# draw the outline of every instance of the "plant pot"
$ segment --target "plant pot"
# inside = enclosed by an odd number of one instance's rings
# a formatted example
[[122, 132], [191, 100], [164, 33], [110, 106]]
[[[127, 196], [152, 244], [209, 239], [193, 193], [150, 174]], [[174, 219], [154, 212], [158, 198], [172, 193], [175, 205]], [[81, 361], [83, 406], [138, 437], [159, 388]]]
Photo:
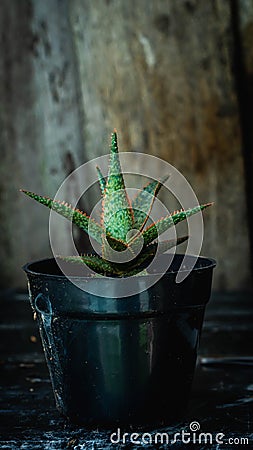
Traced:
[[[106, 278], [83, 278], [84, 283], [97, 283], [101, 293], [107, 291], [107, 298], [90, 294], [79, 288], [63, 275], [54, 259], [43, 260], [27, 264], [24, 268], [28, 278], [29, 291], [32, 308], [36, 312], [45, 354], [52, 382], [57, 407], [62, 414], [73, 422], [95, 426], [130, 425], [158, 425], [167, 424], [181, 418], [186, 412], [195, 366], [205, 307], [210, 295], [212, 276], [215, 260], [199, 257], [193, 270], [184, 281], [179, 284], [175, 282], [176, 274], [183, 256], [176, 255], [169, 270], [157, 283], [141, 293], [123, 298], [108, 298], [108, 294], [113, 287], [114, 280]], [[135, 276], [134, 283], [143, 283], [144, 276]]]

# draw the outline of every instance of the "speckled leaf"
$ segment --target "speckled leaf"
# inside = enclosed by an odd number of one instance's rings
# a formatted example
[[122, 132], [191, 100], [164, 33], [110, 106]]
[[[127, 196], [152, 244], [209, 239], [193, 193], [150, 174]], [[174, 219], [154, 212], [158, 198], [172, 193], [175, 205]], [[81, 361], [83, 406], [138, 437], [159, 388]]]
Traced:
[[105, 193], [106, 184], [106, 180], [101, 171], [99, 167], [97, 166], [96, 165], [96, 169], [98, 173], [98, 176], [101, 192], [103, 196]]
[[157, 242], [155, 243], [149, 244], [144, 251], [145, 252], [157, 252], [160, 254], [161, 254], [174, 247], [181, 244], [186, 241], [189, 237], [190, 236], [184, 236], [182, 237], [176, 238], [159, 242], [159, 247]]
[[124, 179], [122, 174], [118, 152], [117, 137], [116, 131], [113, 131], [111, 138], [111, 143], [110, 162], [109, 169], [102, 206], [103, 206], [102, 223], [105, 228], [107, 234], [109, 234], [113, 237], [125, 241], [128, 231], [132, 229], [133, 221], [133, 215], [127, 194], [125, 190], [125, 186]]
[[86, 264], [90, 269], [99, 274], [104, 275], [111, 276], [115, 276], [119, 275], [119, 273], [114, 265], [108, 261], [104, 260], [104, 259], [97, 255], [85, 255], [81, 256], [59, 257], [63, 260], [67, 262], [78, 264]]
[[132, 207], [134, 215], [134, 221], [133, 228], [135, 229], [142, 230], [145, 225], [147, 221], [154, 202], [155, 198], [163, 185], [163, 184], [168, 178], [168, 176], [161, 178], [161, 181], [153, 181], [147, 184], [137, 195], [132, 202]]
[[142, 235], [144, 240], [144, 244], [147, 245], [149, 244], [160, 235], [167, 230], [172, 226], [199, 212], [212, 205], [214, 203], [208, 203], [186, 210], [176, 211], [170, 215], [160, 220], [153, 224], [145, 230], [143, 231]]
[[[97, 273], [102, 275], [113, 276], [131, 276], [136, 274], [143, 270], [143, 265], [145, 261], [149, 261], [156, 254], [157, 248], [157, 243], [149, 245], [146, 249], [145, 252], [141, 253], [136, 259], [129, 262], [125, 264], [118, 264], [107, 261], [97, 255], [72, 256], [70, 257], [61, 257], [64, 261], [77, 264], [85, 264], [91, 269]], [[189, 237], [187, 236], [177, 239], [173, 239], [159, 243], [159, 253], [162, 253], [167, 250], [185, 241]]]
[[188, 239], [188, 236], [183, 236], [185, 237], [176, 238], [164, 241], [159, 242], [159, 247], [157, 242], [155, 243], [149, 244], [148, 246], [144, 247], [143, 251], [137, 256], [136, 261], [136, 265], [132, 260], [131, 265], [133, 269], [136, 266], [142, 265], [148, 258], [155, 256], [156, 253], [161, 254], [174, 247], [184, 242]]
[[[73, 257], [62, 257], [66, 261], [82, 264], [84, 263], [98, 274], [110, 276], [125, 277], [135, 275], [139, 273], [144, 274], [143, 270], [152, 260], [156, 253], [162, 253], [186, 240], [187, 236], [157, 243], [152, 243], [155, 239], [172, 226], [210, 206], [211, 202], [191, 209], [178, 211], [166, 217], [161, 219], [144, 230], [145, 225], [155, 198], [167, 177], [158, 182], [153, 180], [136, 196], [131, 205], [128, 198], [119, 160], [116, 130], [111, 136], [111, 146], [110, 161], [108, 177], [104, 177], [99, 167], [97, 167], [101, 191], [103, 195], [101, 225], [81, 211], [64, 202], [57, 201], [47, 197], [41, 196], [29, 191], [22, 190], [25, 194], [71, 221], [81, 229], [85, 231], [93, 238], [102, 245], [102, 257], [98, 255], [88, 255]], [[120, 253], [124, 251], [121, 259], [130, 257], [130, 261], [120, 264], [120, 257], [116, 263], [108, 260], [113, 253], [112, 249]], [[138, 231], [132, 236], [129, 232], [134, 229]]]
[[181, 237], [164, 241], [158, 243], [154, 243], [147, 246], [143, 250], [137, 257], [125, 264], [118, 265], [118, 272], [121, 273], [121, 276], [130, 276], [134, 275], [138, 273], [151, 262], [151, 261], [156, 254], [161, 254], [174, 247], [184, 242], [188, 239], [188, 235], [183, 237]]
[[38, 195], [30, 191], [22, 190], [25, 194], [42, 204], [57, 212], [57, 213], [71, 221], [81, 229], [85, 231], [93, 238], [102, 245], [102, 238], [103, 230], [101, 226], [87, 215], [83, 212], [79, 210], [74, 208], [70, 205], [65, 202], [61, 202], [47, 197]]

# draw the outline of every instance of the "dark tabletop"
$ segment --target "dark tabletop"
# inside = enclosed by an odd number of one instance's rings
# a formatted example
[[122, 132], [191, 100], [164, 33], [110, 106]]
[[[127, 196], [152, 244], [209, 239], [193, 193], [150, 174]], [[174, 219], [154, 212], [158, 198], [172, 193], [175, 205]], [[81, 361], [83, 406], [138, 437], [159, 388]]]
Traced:
[[[152, 437], [158, 431], [166, 432], [172, 440], [174, 433], [179, 432], [177, 443], [170, 445], [146, 444], [143, 448], [195, 448], [204, 449], [253, 448], [253, 295], [249, 293], [237, 293], [233, 294], [214, 294], [207, 309], [199, 354], [199, 358], [189, 408], [185, 420], [177, 425], [158, 430], [147, 430], [146, 441], [150, 442], [149, 433]], [[0, 347], [1, 351], [0, 362], [1, 383], [0, 438], [0, 449], [73, 449], [77, 450], [96, 449], [128, 449], [141, 448], [141, 444], [133, 445], [125, 437], [126, 443], [112, 444], [109, 435], [117, 430], [89, 430], [67, 424], [56, 411], [48, 373], [43, 354], [36, 322], [33, 321], [32, 312], [26, 294], [6, 291], [1, 294]], [[202, 432], [211, 433], [213, 442], [199, 444], [182, 444], [182, 431], [189, 432], [189, 426], [197, 421]], [[223, 445], [216, 442], [217, 433], [223, 433]]]

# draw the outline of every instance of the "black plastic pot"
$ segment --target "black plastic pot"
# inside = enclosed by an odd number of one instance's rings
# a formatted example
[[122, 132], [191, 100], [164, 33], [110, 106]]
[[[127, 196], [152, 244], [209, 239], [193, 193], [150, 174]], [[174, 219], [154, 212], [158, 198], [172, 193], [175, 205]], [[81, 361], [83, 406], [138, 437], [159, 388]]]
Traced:
[[[195, 267], [187, 278], [180, 284], [175, 283], [175, 278], [182, 256], [177, 254], [169, 271], [154, 285], [140, 294], [124, 298], [105, 298], [84, 292], [63, 275], [54, 259], [43, 260], [27, 264], [24, 268], [28, 278], [31, 304], [37, 315], [44, 350], [51, 377], [57, 407], [61, 413], [73, 422], [97, 426], [167, 424], [182, 417], [186, 411], [195, 367], [197, 352], [205, 307], [210, 295], [212, 276], [215, 261], [207, 258], [199, 258]], [[103, 278], [83, 279], [83, 281], [97, 283], [102, 292], [109, 292], [115, 280]], [[143, 283], [143, 277], [135, 277], [135, 282]]]

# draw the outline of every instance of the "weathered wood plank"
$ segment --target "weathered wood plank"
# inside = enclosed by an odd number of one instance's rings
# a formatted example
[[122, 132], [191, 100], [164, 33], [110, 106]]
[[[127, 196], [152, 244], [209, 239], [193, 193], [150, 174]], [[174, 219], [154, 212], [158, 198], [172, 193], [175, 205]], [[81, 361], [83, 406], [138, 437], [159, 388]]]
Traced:
[[[250, 279], [248, 230], [246, 220], [238, 220], [238, 210], [241, 217], [246, 218], [246, 210], [241, 131], [233, 65], [233, 52], [234, 46], [230, 3], [219, 0], [203, 2], [193, 0], [180, 2], [166, 1], [103, 1], [79, 0], [12, 1], [2, 0], [0, 7], [1, 26], [0, 93], [1, 158], [0, 181], [1, 200], [0, 209], [0, 257], [3, 284], [24, 285], [26, 279], [19, 268], [26, 260], [48, 256], [50, 252], [48, 240], [48, 211], [24, 198], [16, 191], [23, 187], [53, 196], [60, 184], [72, 169], [89, 159], [107, 153], [108, 135], [114, 126], [118, 127], [121, 149], [145, 152], [162, 158], [176, 166], [192, 184], [201, 202], [215, 200], [216, 206], [205, 214], [206, 231], [202, 253], [216, 257], [219, 263], [215, 276], [214, 287], [221, 289], [247, 288]], [[63, 220], [56, 235], [68, 251], [68, 240], [64, 237], [65, 225]], [[249, 74], [251, 65], [251, 54], [245, 32], [243, 39]], [[74, 185], [65, 196], [69, 202], [78, 186]], [[86, 205], [88, 210], [93, 199], [92, 195]], [[249, 16], [253, 13], [248, 5]]]
[[[1, 163], [0, 176], [1, 199], [0, 212], [1, 216], [0, 227], [0, 253], [2, 284], [24, 285], [26, 279], [19, 268], [28, 260], [41, 258], [50, 255], [48, 232], [48, 211], [24, 197], [17, 190], [22, 187], [47, 195], [54, 196], [60, 184], [71, 171], [83, 161], [83, 150], [80, 121], [81, 116], [80, 111], [77, 75], [68, 19], [68, 2], [55, 0], [42, 2], [38, 1], [17, 1], [10, 2], [3, 0], [0, 6], [1, 31], [0, 84]], [[60, 228], [56, 232], [56, 237], [68, 246], [64, 231], [65, 223], [61, 222]], [[71, 202], [71, 192], [66, 195]]]
[[191, 183], [201, 201], [215, 201], [215, 208], [205, 214], [205, 235], [203, 253], [217, 258], [219, 264], [215, 274], [214, 287], [221, 289], [234, 289], [248, 286], [250, 277], [249, 260], [249, 244], [246, 218], [244, 175], [239, 114], [233, 69], [233, 35], [231, 27], [230, 2], [214, 1], [201, 2], [191, 1], [174, 2], [154, 1], [104, 1], [99, 3], [89, 0], [75, 0], [70, 3], [71, 21], [75, 38], [81, 82], [85, 116], [84, 131], [87, 155], [93, 157], [102, 153], [108, 132], [114, 125], [119, 129], [122, 149], [145, 152], [162, 158], [176, 166]]

